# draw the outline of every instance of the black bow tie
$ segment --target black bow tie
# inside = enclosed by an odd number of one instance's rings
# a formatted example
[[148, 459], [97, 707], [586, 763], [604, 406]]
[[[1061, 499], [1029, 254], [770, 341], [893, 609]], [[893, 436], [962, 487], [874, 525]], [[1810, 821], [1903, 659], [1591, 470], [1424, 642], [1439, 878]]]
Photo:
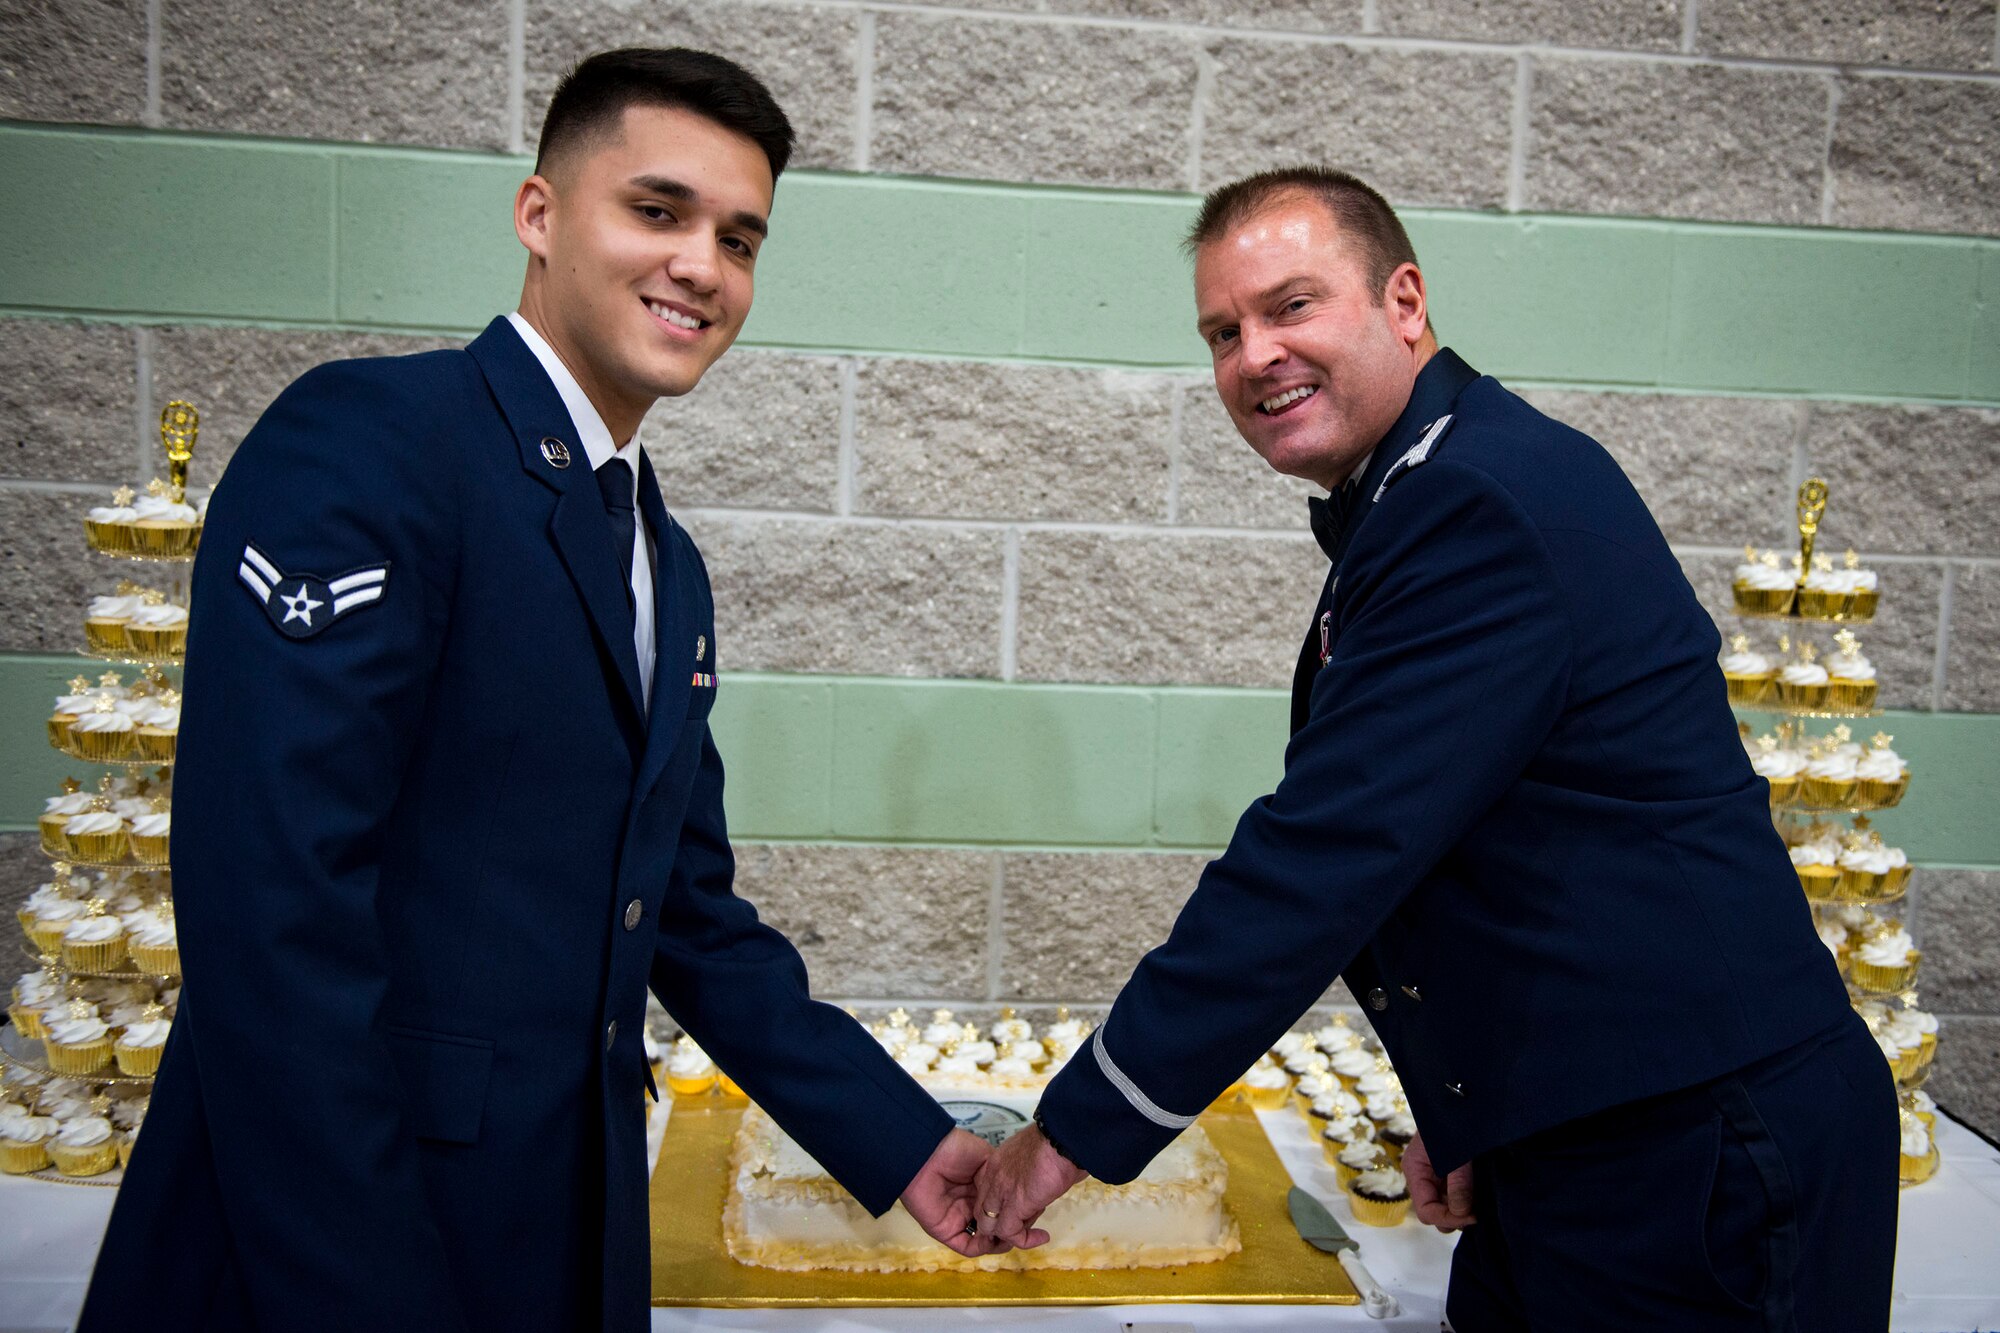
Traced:
[[1308, 504], [1311, 528], [1317, 542], [1330, 561], [1337, 558], [1341, 536], [1352, 515], [1355, 499], [1359, 490], [1359, 477], [1353, 477], [1327, 497], [1309, 497]]

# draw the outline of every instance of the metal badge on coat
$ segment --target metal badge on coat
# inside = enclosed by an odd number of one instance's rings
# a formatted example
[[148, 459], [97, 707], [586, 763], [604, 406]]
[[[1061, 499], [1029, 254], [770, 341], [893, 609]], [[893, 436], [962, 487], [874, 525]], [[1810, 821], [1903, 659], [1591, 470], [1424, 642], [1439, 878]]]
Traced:
[[555, 437], [544, 437], [540, 442], [540, 451], [545, 460], [555, 468], [564, 469], [569, 466], [571, 459], [569, 448], [564, 441]]
[[699, 662], [705, 659], [706, 641], [705, 635], [698, 635], [695, 652], [695, 660]]

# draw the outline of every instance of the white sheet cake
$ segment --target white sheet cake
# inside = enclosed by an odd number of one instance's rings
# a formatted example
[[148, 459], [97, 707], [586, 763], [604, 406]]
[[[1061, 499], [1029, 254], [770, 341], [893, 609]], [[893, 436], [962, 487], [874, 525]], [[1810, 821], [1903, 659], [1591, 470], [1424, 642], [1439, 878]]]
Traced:
[[[1128, 1186], [1110, 1186], [1088, 1179], [1051, 1206], [1036, 1224], [1050, 1231], [1051, 1241], [1042, 1247], [974, 1260], [964, 1258], [931, 1240], [899, 1205], [876, 1220], [760, 1109], [753, 1106], [746, 1114], [732, 1147], [730, 1191], [724, 1208], [723, 1227], [730, 1254], [744, 1264], [786, 1270], [912, 1271], [1119, 1268], [1174, 1266], [1220, 1260], [1242, 1248], [1237, 1225], [1223, 1205], [1227, 1166], [1198, 1125], [1183, 1133]], [[962, 1126], [997, 1143], [1031, 1121], [1037, 1089], [930, 1086], [930, 1090]]]

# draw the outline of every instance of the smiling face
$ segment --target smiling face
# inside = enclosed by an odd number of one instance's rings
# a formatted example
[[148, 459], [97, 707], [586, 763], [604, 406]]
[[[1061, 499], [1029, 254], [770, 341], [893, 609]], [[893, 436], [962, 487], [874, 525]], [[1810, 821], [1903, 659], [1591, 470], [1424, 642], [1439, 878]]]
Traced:
[[520, 311], [552, 345], [620, 441], [628, 439], [654, 400], [686, 393], [734, 341], [752, 304], [754, 266], [772, 206], [773, 176], [765, 153], [753, 140], [681, 107], [633, 106], [624, 110], [620, 131], [579, 145], [519, 189], [515, 214], [517, 234], [532, 253]]
[[1198, 328], [1211, 351], [1215, 386], [1239, 433], [1275, 470], [1336, 489], [1386, 434], [1408, 401], [1416, 373], [1437, 347], [1426, 326], [1426, 302], [1421, 274], [1413, 263], [1398, 266], [1379, 289], [1370, 279], [1366, 254], [1343, 234], [1324, 205], [1304, 194], [1286, 194], [1199, 249], [1194, 262]]

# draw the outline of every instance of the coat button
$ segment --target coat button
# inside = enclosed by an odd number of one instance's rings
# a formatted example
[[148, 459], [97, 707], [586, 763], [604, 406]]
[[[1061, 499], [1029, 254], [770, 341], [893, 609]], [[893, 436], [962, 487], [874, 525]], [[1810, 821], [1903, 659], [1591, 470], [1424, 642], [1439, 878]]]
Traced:
[[1384, 1011], [1388, 1008], [1389, 1000], [1386, 991], [1379, 987], [1370, 990], [1367, 997], [1367, 1003], [1370, 1009], [1379, 1012]]
[[605, 1048], [607, 1053], [612, 1049], [617, 1035], [618, 1025], [615, 1019], [608, 1023], [605, 1035]]
[[1446, 1089], [1455, 1096], [1462, 1098], [1466, 1096], [1462, 1082], [1445, 1082]]
[[625, 910], [623, 918], [624, 927], [628, 932], [636, 929], [642, 918], [644, 909], [641, 900], [635, 898], [629, 902]]
[[1419, 991], [1415, 986], [1407, 985], [1400, 986], [1402, 992], [1414, 1001], [1421, 1002], [1422, 998]]

